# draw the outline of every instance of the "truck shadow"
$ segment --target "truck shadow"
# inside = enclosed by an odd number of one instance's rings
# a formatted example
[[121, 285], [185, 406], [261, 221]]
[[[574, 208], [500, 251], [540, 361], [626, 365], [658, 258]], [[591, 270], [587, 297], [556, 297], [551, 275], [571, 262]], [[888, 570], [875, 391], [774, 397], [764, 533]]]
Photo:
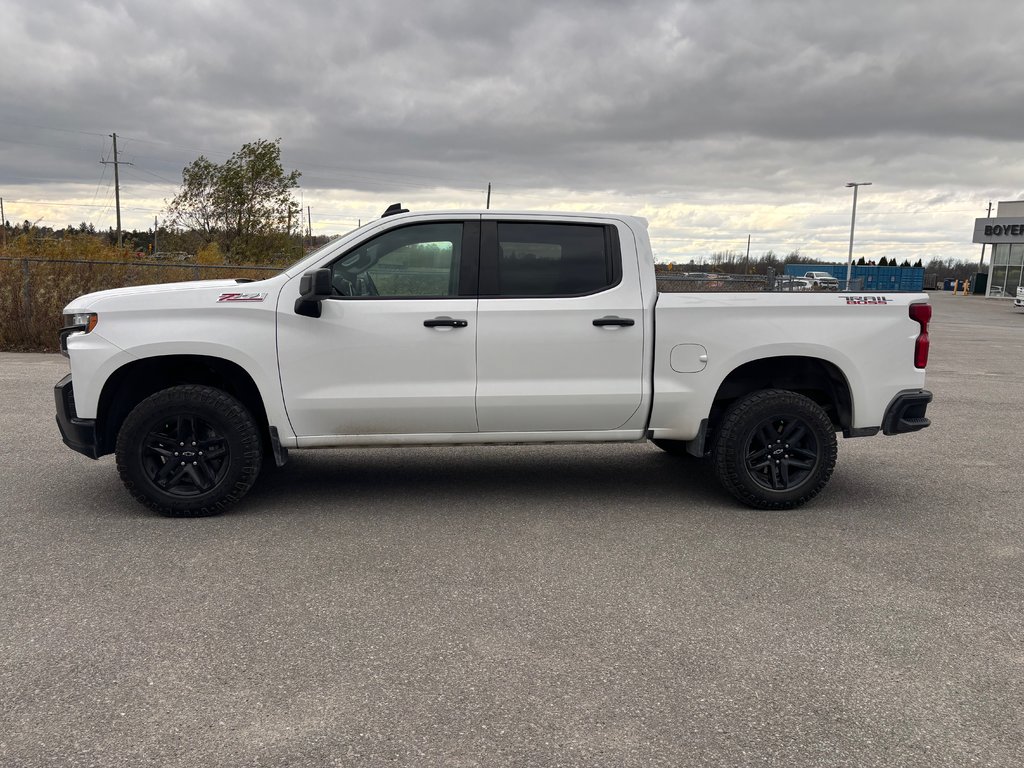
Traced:
[[237, 512], [264, 510], [298, 513], [305, 508], [321, 508], [326, 504], [354, 508], [407, 509], [507, 506], [549, 508], [570, 503], [577, 509], [599, 509], [669, 504], [676, 507], [713, 505], [737, 510], [736, 503], [716, 484], [708, 463], [687, 457], [670, 456], [646, 444], [619, 445], [481, 446], [349, 449], [292, 452], [286, 467], [266, 470]]

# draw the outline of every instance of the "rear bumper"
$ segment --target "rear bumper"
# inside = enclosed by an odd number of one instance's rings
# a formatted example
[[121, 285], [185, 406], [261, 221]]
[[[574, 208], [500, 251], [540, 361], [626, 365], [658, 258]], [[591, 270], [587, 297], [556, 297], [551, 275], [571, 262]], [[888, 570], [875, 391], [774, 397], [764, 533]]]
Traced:
[[906, 390], [899, 393], [888, 406], [883, 421], [882, 430], [885, 435], [890, 435], [914, 432], [930, 426], [930, 421], [925, 415], [928, 405], [932, 399], [932, 392], [918, 388], [918, 390]]
[[72, 377], [69, 373], [55, 385], [54, 390], [56, 409], [56, 419], [63, 441], [68, 447], [93, 459], [99, 458], [99, 449], [96, 434], [96, 422], [92, 419], [79, 419], [75, 410], [74, 396], [72, 384]]

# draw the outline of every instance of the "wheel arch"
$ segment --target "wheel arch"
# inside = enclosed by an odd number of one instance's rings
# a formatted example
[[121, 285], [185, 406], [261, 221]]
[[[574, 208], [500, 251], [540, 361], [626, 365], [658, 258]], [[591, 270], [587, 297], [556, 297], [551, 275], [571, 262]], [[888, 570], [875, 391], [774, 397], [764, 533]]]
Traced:
[[853, 422], [853, 398], [849, 381], [840, 368], [833, 363], [816, 357], [788, 355], [762, 358], [742, 364], [729, 373], [722, 382], [715, 394], [710, 416], [711, 429], [733, 402], [757, 390], [770, 389], [788, 390], [804, 395], [822, 407], [838, 432], [849, 430]]
[[226, 392], [240, 401], [249, 411], [258, 424], [265, 449], [270, 443], [269, 421], [262, 395], [252, 376], [240, 364], [215, 356], [177, 354], [149, 357], [135, 360], [120, 367], [105, 382], [97, 405], [97, 442], [100, 456], [113, 452], [119, 431], [126, 417], [141, 401], [164, 388], [185, 384], [195, 384], [211, 386]]

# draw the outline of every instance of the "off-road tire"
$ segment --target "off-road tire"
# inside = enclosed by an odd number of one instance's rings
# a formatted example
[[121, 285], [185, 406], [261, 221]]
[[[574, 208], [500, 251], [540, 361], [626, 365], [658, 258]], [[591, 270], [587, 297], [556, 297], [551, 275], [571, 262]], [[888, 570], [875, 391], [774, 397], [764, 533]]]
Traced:
[[256, 422], [242, 403], [222, 390], [202, 385], [181, 385], [162, 390], [145, 399], [134, 408], [121, 426], [116, 443], [116, 462], [122, 482], [136, 500], [166, 517], [199, 517], [220, 514], [242, 498], [256, 480], [262, 465], [262, 441]]
[[835, 428], [822, 408], [810, 398], [788, 390], [760, 390], [734, 403], [725, 413], [713, 448], [713, 464], [718, 481], [741, 502], [757, 509], [780, 510], [798, 507], [814, 497], [825, 487], [833, 471], [837, 455]]

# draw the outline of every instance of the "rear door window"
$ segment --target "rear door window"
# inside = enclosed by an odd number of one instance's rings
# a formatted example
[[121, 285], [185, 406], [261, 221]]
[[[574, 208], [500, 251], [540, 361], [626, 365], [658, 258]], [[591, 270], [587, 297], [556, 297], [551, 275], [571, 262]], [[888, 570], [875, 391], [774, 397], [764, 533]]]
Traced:
[[492, 222], [496, 251], [489, 269], [481, 277], [481, 295], [518, 297], [573, 296], [596, 293], [617, 284], [622, 277], [617, 235], [613, 228], [601, 225], [510, 222]]

